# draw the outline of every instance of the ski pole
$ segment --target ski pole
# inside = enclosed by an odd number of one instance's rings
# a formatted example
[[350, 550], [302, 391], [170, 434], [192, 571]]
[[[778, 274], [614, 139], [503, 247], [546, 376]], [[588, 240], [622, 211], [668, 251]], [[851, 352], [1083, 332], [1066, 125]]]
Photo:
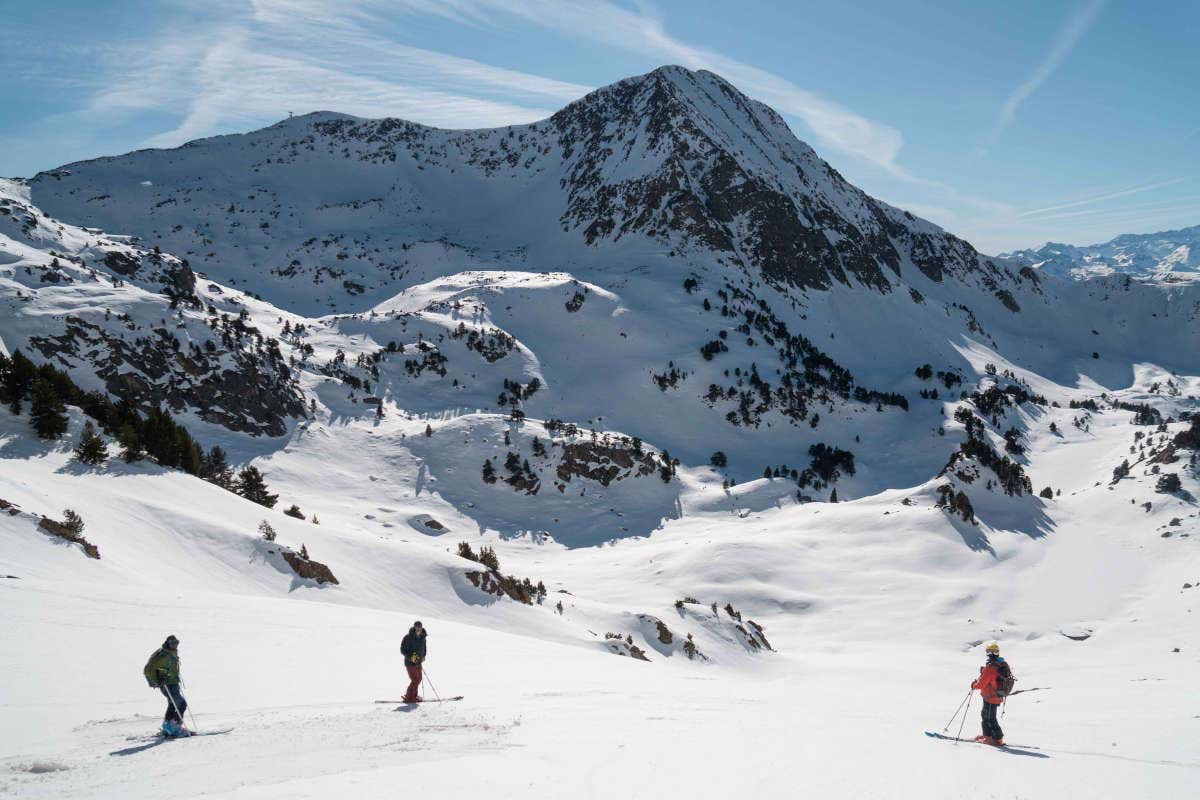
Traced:
[[[194, 713], [189, 706], [187, 710], [188, 715], [192, 721], [193, 727], [193, 732], [198, 731], [198, 728], [194, 718]], [[186, 684], [181, 679], [180, 684], [186, 688]]]
[[422, 676], [423, 682], [427, 682], [430, 686], [434, 693], [436, 698], [440, 701], [441, 700], [440, 695], [437, 691], [435, 686], [429, 678], [426, 669], [422, 668]]
[[968, 695], [962, 700], [953, 715], [951, 719], [943, 729], [943, 733], [948, 732], [948, 728], [953, 724], [954, 719], [956, 719], [963, 708], [963, 706], [967, 701], [972, 691], [969, 691]]
[[965, 724], [965, 721], [969, 712], [970, 704], [970, 700], [973, 698], [973, 688], [968, 695], [966, 708], [963, 713], [963, 718], [959, 728], [958, 734], [956, 738], [956, 745], [961, 738], [962, 730]]

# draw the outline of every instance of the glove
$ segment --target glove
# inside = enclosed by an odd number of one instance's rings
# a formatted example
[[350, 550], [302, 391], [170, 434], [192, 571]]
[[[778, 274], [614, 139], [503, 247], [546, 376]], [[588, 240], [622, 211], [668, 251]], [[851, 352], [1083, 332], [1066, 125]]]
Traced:
[[411, 661], [413, 664], [417, 664], [421, 663], [421, 659], [419, 655], [414, 653], [411, 657]]

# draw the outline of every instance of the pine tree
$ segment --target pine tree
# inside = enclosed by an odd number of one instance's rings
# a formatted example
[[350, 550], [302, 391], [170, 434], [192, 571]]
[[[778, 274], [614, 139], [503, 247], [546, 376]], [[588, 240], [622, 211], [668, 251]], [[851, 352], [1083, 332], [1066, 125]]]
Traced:
[[1172, 493], [1179, 492], [1182, 487], [1181, 481], [1177, 473], [1166, 473], [1157, 479], [1155, 490], [1160, 493]]
[[8, 403], [10, 410], [15, 414], [21, 414], [21, 403], [30, 390], [36, 378], [37, 370], [33, 363], [18, 350], [15, 350], [5, 366], [3, 377], [3, 381], [0, 385], [4, 401]]
[[495, 469], [490, 459], [486, 459], [482, 468], [482, 479], [485, 483], [494, 484], [497, 479]]
[[433, 434], [433, 432], [430, 424], [427, 424], [424, 434], [427, 437], [431, 437]]
[[480, 563], [492, 570], [498, 572], [500, 568], [500, 563], [498, 557], [493, 548], [485, 546], [480, 549], [478, 560]]
[[78, 513], [71, 509], [65, 509], [63, 513], [64, 517], [62, 524], [67, 531], [77, 538], [81, 536], [85, 528], [84, 522], [82, 518]]
[[235, 492], [244, 498], [268, 508], [273, 508], [278, 499], [278, 494], [270, 494], [262, 474], [256, 467], [251, 466], [244, 469], [239, 473], [235, 488]]
[[233, 472], [228, 462], [226, 453], [221, 447], [214, 445], [204, 459], [200, 474], [202, 478], [216, 485], [228, 490], [232, 488], [234, 481]]
[[835, 487], [831, 492], [829, 503], [835, 503], [839, 502], [836, 489]]
[[180, 449], [179, 467], [189, 474], [199, 476], [203, 470], [204, 456], [200, 447], [181, 425], [178, 429], [177, 444]]
[[30, 422], [39, 438], [56, 440], [67, 431], [68, 421], [62, 399], [49, 381], [40, 378], [34, 383], [31, 393]]
[[698, 652], [697, 646], [695, 644], [691, 633], [688, 633], [682, 647], [685, 653], [690, 660], [695, 658]]
[[106, 442], [97, 434], [91, 420], [85, 423], [78, 445], [75, 450], [75, 456], [82, 463], [94, 466], [102, 464], [109, 456]]
[[262, 539], [268, 542], [272, 542], [276, 541], [277, 533], [273, 527], [265, 519], [259, 523], [258, 531]]
[[121, 427], [118, 436], [118, 442], [121, 447], [121, 457], [127, 464], [145, 458], [145, 452], [140, 435], [136, 427], [132, 423], [127, 423]]

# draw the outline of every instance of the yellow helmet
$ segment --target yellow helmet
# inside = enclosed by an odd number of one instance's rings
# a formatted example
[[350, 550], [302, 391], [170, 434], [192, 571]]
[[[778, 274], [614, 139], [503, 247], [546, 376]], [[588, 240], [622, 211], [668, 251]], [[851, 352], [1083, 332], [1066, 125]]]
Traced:
[[998, 643], [992, 642], [986, 646], [985, 651], [988, 653], [994, 653], [998, 654], [1000, 650]]

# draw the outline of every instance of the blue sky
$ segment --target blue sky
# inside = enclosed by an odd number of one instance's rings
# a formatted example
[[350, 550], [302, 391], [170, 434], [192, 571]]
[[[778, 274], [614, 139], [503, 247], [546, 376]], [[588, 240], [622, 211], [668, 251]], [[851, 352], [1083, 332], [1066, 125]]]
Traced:
[[446, 127], [486, 126], [537, 120], [595, 87], [669, 63], [713, 70], [783, 113], [797, 134], [866, 191], [962, 234], [987, 253], [1054, 241], [1091, 244], [1120, 233], [1153, 231], [1200, 224], [1200, 45], [1200, 5], [1193, 0], [1024, 2], [765, 2], [573, 2], [566, 0], [65, 0], [0, 0], [0, 175], [25, 175], [75, 160], [261, 127], [288, 114], [323, 109], [368, 116], [395, 116]]

